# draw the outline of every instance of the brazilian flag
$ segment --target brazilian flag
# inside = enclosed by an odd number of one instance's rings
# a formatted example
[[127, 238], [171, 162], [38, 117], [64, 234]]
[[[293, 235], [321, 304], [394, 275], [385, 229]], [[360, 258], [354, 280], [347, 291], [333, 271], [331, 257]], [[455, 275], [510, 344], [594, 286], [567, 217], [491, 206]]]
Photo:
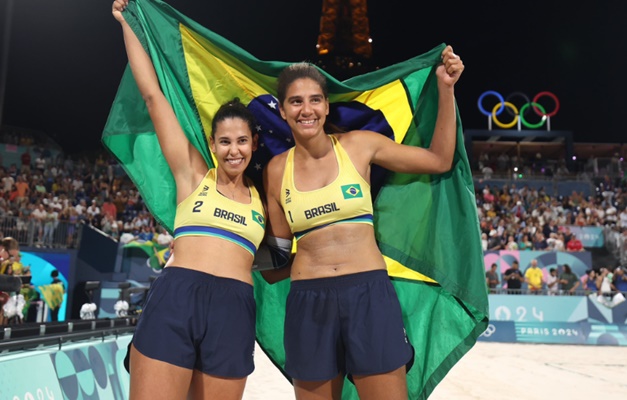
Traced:
[[58, 307], [62, 304], [65, 291], [63, 284], [59, 283], [54, 283], [52, 284], [37, 286], [45, 302], [49, 308], [54, 309]]
[[[458, 116], [458, 143], [452, 170], [442, 175], [411, 175], [373, 169], [372, 182], [376, 236], [401, 303], [408, 336], [415, 348], [415, 362], [407, 377], [410, 399], [425, 399], [454, 365], [474, 344], [488, 324], [488, 305], [479, 229], [471, 173], [463, 144], [461, 121]], [[135, 0], [130, 3], [124, 16], [151, 57], [162, 87], [191, 143], [200, 150], [209, 166], [215, 165], [207, 146], [212, 116], [221, 104], [237, 96], [255, 113], [261, 143], [246, 173], [254, 180], [259, 181], [263, 169], [271, 157], [291, 147], [294, 142], [289, 128], [279, 115], [276, 94], [276, 77], [288, 63], [262, 61], [159, 1]], [[438, 97], [435, 69], [444, 48], [444, 43], [426, 53], [401, 63], [340, 82], [327, 74], [331, 109], [329, 118], [334, 124], [347, 130], [358, 129], [373, 130], [404, 144], [428, 147], [436, 121]], [[166, 229], [172, 230], [176, 204], [175, 182], [161, 151], [148, 113], [128, 68], [124, 74], [102, 137], [103, 143], [117, 158], [139, 189], [151, 212]], [[282, 372], [284, 367], [283, 326], [289, 279], [270, 286], [256, 272], [254, 278], [257, 307], [257, 341]], [[347, 379], [342, 398], [357, 399], [355, 387]]]
[[132, 241], [124, 245], [125, 255], [126, 257], [128, 251], [135, 249], [142, 251], [147, 256], [147, 265], [154, 270], [157, 271], [161, 270], [169, 258], [170, 252], [169, 246], [164, 246], [152, 241]]

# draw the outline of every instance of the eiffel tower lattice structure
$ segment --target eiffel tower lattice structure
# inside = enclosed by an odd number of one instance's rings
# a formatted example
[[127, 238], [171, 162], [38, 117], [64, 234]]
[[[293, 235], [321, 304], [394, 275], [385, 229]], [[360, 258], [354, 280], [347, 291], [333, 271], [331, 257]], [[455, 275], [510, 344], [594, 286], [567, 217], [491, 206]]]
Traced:
[[366, 0], [323, 0], [322, 11], [320, 23], [320, 31], [316, 47], [318, 55], [317, 65], [325, 70], [335, 77], [341, 80], [372, 70], [372, 39], [370, 35], [370, 31]]

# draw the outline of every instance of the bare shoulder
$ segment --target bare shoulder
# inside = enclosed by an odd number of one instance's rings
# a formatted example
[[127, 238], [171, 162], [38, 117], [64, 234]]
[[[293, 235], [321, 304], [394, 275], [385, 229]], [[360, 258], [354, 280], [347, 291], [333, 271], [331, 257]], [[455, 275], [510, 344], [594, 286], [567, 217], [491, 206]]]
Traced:
[[390, 140], [387, 137], [376, 132], [367, 130], [355, 130], [344, 133], [335, 135], [344, 147], [349, 146], [356, 146], [361, 147], [370, 145], [371, 143], [375, 143], [382, 140]]
[[336, 135], [343, 148], [347, 151], [354, 163], [356, 162], [363, 161], [367, 163], [371, 163], [374, 155], [389, 139], [383, 135], [376, 132], [365, 130], [356, 130], [345, 133]]
[[366, 130], [353, 130], [343, 133], [335, 134], [339, 141], [343, 143], [347, 143], [357, 141], [365, 137], [369, 137], [371, 135], [378, 135], [377, 133], [372, 131]]
[[269, 161], [264, 170], [263, 177], [264, 189], [268, 198], [278, 196], [280, 189], [286, 163], [288, 151], [282, 153], [275, 156]]
[[284, 170], [289, 150], [287, 150], [275, 156], [269, 161], [266, 167], [266, 173], [270, 176], [275, 176], [278, 174], [282, 175]]

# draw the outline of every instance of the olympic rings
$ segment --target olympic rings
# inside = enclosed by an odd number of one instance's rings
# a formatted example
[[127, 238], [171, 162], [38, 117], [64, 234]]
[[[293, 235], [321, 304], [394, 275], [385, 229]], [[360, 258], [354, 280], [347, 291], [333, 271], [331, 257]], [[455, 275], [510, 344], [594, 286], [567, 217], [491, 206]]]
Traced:
[[493, 335], [496, 331], [497, 330], [495, 326], [493, 324], [489, 324], [485, 331], [479, 336], [489, 337]]
[[[510, 94], [505, 98], [505, 101], [510, 101], [508, 102], [513, 103], [513, 98], [517, 97], [521, 98], [524, 102], [523, 104], [529, 103], [530, 101], [529, 97], [523, 93], [521, 92], [514, 92]], [[506, 110], [510, 116], [511, 116], [515, 115], [508, 109], [506, 109]]]
[[482, 103], [483, 99], [488, 95], [492, 95], [497, 97], [500, 103], [501, 107], [497, 113], [496, 114], [496, 115], [500, 115], [500, 114], [503, 110], [505, 107], [504, 102], [505, 104], [505, 101], [501, 94], [495, 91], [487, 91], [482, 94], [481, 95], [478, 100], [478, 105], [479, 109], [483, 114], [487, 116], [491, 116], [491, 113], [487, 111], [483, 108]]
[[[559, 100], [558, 100], [557, 96], [552, 93], [547, 91], [544, 91], [539, 93], [534, 97], [532, 101], [533, 103], [537, 103], [539, 98], [546, 96], [550, 97], [554, 102], [555, 103], [555, 107], [553, 111], [544, 115], [548, 117], [552, 117], [552, 116], [556, 115], [559, 110], [560, 106]], [[539, 113], [538, 112], [534, 106], [534, 111], [539, 115], [543, 115]]]
[[[520, 110], [520, 119], [522, 124], [528, 128], [533, 129], [541, 127], [545, 123], [547, 116], [545, 109], [539, 103], [531, 102], [524, 104]], [[539, 123], [534, 124], [527, 122], [524, 118], [524, 112], [530, 105], [535, 109], [536, 107], [540, 109], [542, 113], [542, 117]]]
[[[504, 129], [507, 129], [512, 127], [517, 124], [518, 116], [518, 109], [512, 103], [505, 101], [507, 102], [505, 102], [501, 104], [496, 104], [493, 109], [491, 114], [494, 122], [500, 127]], [[505, 124], [501, 122], [496, 118], [497, 114], [496, 112], [498, 107], [503, 107], [503, 105], [512, 109], [514, 113], [514, 117], [512, 121], [509, 123]]]
[[[560, 106], [560, 102], [556, 95], [548, 91], [543, 91], [536, 94], [531, 101], [528, 96], [521, 92], [513, 92], [504, 98], [499, 92], [489, 90], [484, 92], [480, 95], [477, 103], [480, 112], [484, 115], [491, 118], [494, 123], [501, 128], [506, 129], [511, 128], [519, 122], [519, 117], [521, 124], [530, 129], [539, 128], [545, 124], [549, 118], [555, 116], [559, 110]], [[498, 101], [493, 108], [491, 112], [486, 110], [483, 105], [483, 101], [488, 96], [492, 96], [496, 97]], [[543, 97], [549, 97], [554, 103], [554, 109], [547, 113], [544, 107], [537, 101]], [[542, 119], [537, 123], [531, 123], [524, 118], [524, 114], [528, 111], [529, 107]], [[497, 118], [504, 110], [506, 110], [508, 115], [513, 116], [512, 122], [502, 122]], [[512, 99], [517, 97], [521, 98], [524, 102], [519, 111]]]

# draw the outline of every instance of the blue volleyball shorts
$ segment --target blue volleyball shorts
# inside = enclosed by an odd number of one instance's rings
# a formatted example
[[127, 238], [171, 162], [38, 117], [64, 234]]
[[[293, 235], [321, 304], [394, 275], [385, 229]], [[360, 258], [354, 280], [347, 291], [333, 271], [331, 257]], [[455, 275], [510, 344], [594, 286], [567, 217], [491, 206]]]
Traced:
[[145, 356], [188, 369], [195, 369], [207, 374], [223, 377], [236, 378], [248, 376], [254, 369], [255, 318], [256, 308], [252, 285], [238, 280], [214, 276], [206, 273], [179, 267], [166, 267], [161, 274], [153, 283], [150, 289], [132, 341], [136, 349]]
[[293, 378], [306, 381], [318, 381], [329, 380], [341, 373], [356, 376], [378, 374], [393, 371], [405, 365], [409, 368], [413, 360], [414, 352], [405, 332], [400, 304], [395, 290], [385, 270], [376, 270], [337, 277], [292, 281], [287, 300], [284, 343], [286, 355], [285, 371]]

